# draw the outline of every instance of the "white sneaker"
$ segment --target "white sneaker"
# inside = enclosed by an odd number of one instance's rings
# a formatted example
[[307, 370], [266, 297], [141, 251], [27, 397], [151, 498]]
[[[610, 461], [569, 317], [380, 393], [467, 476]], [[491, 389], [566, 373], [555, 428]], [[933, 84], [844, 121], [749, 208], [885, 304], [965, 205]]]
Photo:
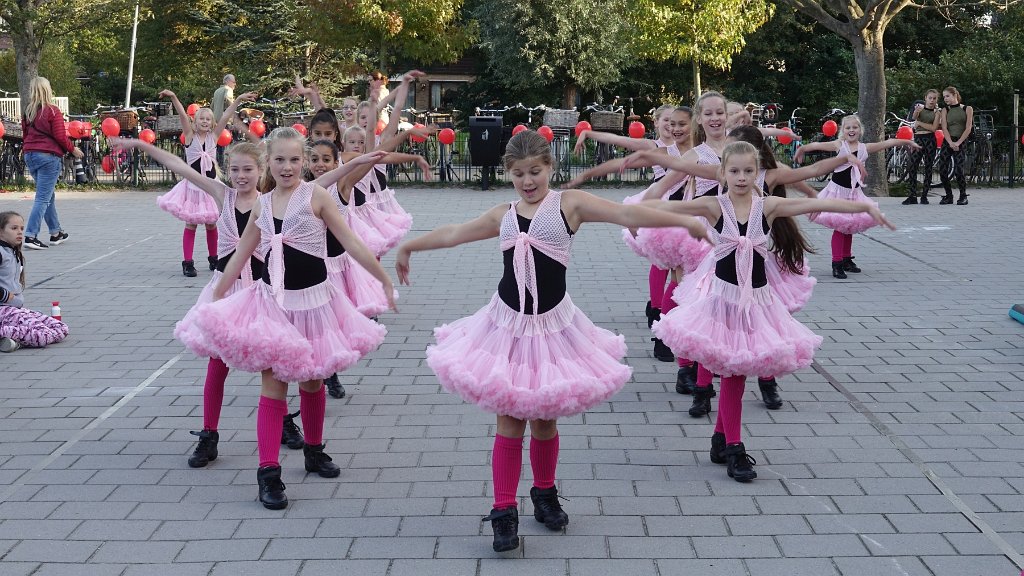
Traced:
[[10, 338], [4, 337], [0, 339], [0, 352], [9, 353], [17, 350], [21, 347], [20, 343]]

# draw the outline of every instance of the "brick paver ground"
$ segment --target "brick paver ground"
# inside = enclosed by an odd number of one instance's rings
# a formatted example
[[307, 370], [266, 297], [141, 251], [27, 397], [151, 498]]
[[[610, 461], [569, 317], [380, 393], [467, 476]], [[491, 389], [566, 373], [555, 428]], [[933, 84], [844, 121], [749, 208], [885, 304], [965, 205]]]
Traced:
[[[968, 206], [899, 206], [896, 198], [880, 202], [900, 229], [857, 236], [853, 250], [865, 272], [840, 282], [828, 275], [829, 230], [804, 223], [804, 229], [821, 252], [810, 259], [819, 281], [814, 298], [799, 317], [826, 339], [814, 367], [782, 380], [785, 408], [769, 413], [749, 388], [745, 398], [745, 442], [758, 462], [756, 482], [738, 485], [707, 458], [712, 419], [688, 417], [689, 398], [674, 393], [674, 366], [653, 361], [643, 312], [648, 268], [622, 244], [613, 225], [588, 225], [579, 233], [568, 279], [574, 300], [596, 323], [627, 335], [634, 378], [611, 402], [561, 423], [562, 449], [558, 476], [571, 521], [565, 533], [550, 534], [531, 519], [528, 498], [522, 503], [524, 546], [509, 558], [490, 552], [490, 527], [479, 520], [490, 509], [490, 455], [494, 418], [443, 392], [422, 359], [434, 326], [471, 313], [487, 301], [502, 270], [495, 241], [413, 257], [413, 286], [402, 290], [399, 313], [384, 317], [390, 333], [384, 346], [342, 377], [350, 397], [328, 401], [327, 448], [344, 470], [339, 480], [304, 475], [301, 452], [281, 451], [291, 505], [284, 511], [266, 511], [255, 500], [257, 377], [236, 372], [229, 377], [221, 426], [221, 457], [206, 469], [192, 470], [185, 463], [200, 424], [204, 363], [183, 350], [170, 333], [210, 275], [187, 280], [179, 273], [181, 226], [154, 206], [155, 192], [58, 194], [61, 217], [72, 238], [66, 245], [28, 254], [29, 307], [48, 310], [50, 300], [60, 300], [73, 334], [48, 350], [21, 350], [0, 359], [0, 575], [304, 574], [377, 575], [617, 574], [955, 576], [1020, 574], [1024, 544], [1024, 397], [1022, 327], [1005, 315], [1011, 303], [1024, 300], [1020, 255], [1020, 190], [978, 190]], [[415, 234], [447, 222], [460, 221], [514, 195], [508, 190], [401, 190], [400, 199], [416, 215]], [[0, 210], [30, 211], [30, 193], [0, 194]], [[618, 200], [631, 190], [600, 190], [599, 195]], [[526, 465], [520, 495], [530, 486]], [[206, 251], [200, 231], [196, 254]]]

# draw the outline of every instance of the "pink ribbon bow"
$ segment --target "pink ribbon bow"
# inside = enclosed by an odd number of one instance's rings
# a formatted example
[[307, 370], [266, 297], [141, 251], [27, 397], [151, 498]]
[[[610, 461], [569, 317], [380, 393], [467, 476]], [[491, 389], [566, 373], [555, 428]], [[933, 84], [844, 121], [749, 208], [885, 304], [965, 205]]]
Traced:
[[543, 253], [550, 255], [554, 258], [558, 251], [557, 247], [551, 245], [524, 232], [520, 231], [514, 241], [504, 241], [500, 247], [503, 251], [513, 247], [513, 270], [516, 278], [520, 305], [519, 311], [521, 315], [525, 313], [525, 293], [528, 288], [533, 298], [532, 308], [533, 314], [537, 314], [538, 298], [538, 291], [535, 262], [535, 258], [532, 248], [536, 248]]

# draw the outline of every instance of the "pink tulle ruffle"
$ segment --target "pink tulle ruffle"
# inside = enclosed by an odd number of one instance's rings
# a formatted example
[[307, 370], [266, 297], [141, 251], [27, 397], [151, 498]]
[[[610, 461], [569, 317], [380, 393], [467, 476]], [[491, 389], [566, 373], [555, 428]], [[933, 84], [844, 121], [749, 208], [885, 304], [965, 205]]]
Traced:
[[801, 274], [795, 274], [782, 267], [771, 253], [766, 261], [766, 273], [769, 286], [790, 313], [794, 313], [802, 309], [810, 299], [817, 281], [815, 277], [810, 275], [809, 265], [805, 259]]
[[434, 329], [437, 344], [427, 348], [427, 361], [444, 388], [490, 412], [522, 419], [554, 419], [580, 413], [608, 399], [622, 388], [631, 375], [631, 368], [620, 362], [627, 352], [624, 338], [594, 325], [572, 302], [568, 296], [552, 310], [538, 315], [522, 315], [510, 308], [495, 294], [489, 304], [473, 315]]
[[[868, 213], [843, 213], [823, 212], [821, 213], [812, 213], [808, 217], [812, 222], [835, 230], [844, 234], [857, 234], [878, 225]], [[877, 202], [866, 196], [860, 188], [850, 189], [831, 182], [818, 194], [818, 199], [838, 199], [870, 204], [878, 206]]]
[[[388, 304], [383, 285], [368, 271], [360, 265], [346, 253], [336, 257], [332, 257], [327, 260], [327, 268], [330, 280], [342, 289], [359, 312], [368, 317], [376, 316], [388, 310]], [[397, 289], [393, 295], [397, 301]]]
[[381, 255], [398, 245], [411, 228], [412, 217], [407, 214], [403, 216], [398, 214], [387, 213], [379, 208], [374, 204], [369, 202], [362, 205], [348, 207], [352, 217], [360, 219], [370, 227], [377, 231], [384, 241], [384, 248]]
[[[196, 303], [175, 326], [173, 333], [174, 337], [180, 341], [192, 352], [198, 356], [205, 357], [217, 357], [215, 347], [206, 341], [196, 322], [200, 307], [213, 301], [213, 293], [223, 274], [218, 269], [212, 275], [210, 280], [200, 293]], [[245, 288], [246, 284], [242, 279], [238, 279], [230, 285], [224, 298], [226, 298]]]
[[685, 228], [674, 227], [672, 228], [642, 228], [638, 230], [636, 240], [648, 259], [656, 266], [663, 269], [670, 269], [681, 267], [688, 273], [696, 269], [712, 249], [711, 245], [693, 238]]
[[211, 224], [217, 222], [220, 212], [215, 201], [205, 192], [186, 180], [182, 180], [166, 193], [157, 197], [156, 202], [159, 208], [169, 213], [176, 218], [188, 224]]

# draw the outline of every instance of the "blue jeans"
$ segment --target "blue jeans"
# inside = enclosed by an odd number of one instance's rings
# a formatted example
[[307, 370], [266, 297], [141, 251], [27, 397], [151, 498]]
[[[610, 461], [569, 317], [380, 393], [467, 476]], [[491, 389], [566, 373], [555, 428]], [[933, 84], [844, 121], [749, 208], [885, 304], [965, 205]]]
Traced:
[[63, 170], [63, 161], [62, 157], [42, 152], [28, 152], [24, 154], [26, 166], [36, 185], [36, 192], [33, 207], [27, 222], [25, 233], [25, 237], [37, 237], [40, 227], [40, 220], [44, 219], [51, 235], [55, 235], [62, 230], [59, 221], [55, 204], [55, 186]]

